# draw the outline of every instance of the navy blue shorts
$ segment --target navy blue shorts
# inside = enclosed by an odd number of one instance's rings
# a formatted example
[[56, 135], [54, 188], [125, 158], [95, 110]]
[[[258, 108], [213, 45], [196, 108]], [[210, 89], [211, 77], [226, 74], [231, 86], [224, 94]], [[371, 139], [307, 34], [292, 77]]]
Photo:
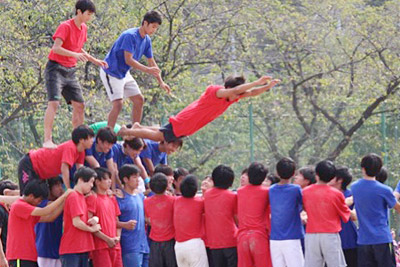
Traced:
[[159, 130], [163, 133], [164, 137], [164, 138], [167, 143], [179, 140], [185, 136], [177, 137], [176, 136], [173, 131], [173, 127], [171, 123], [169, 123], [167, 124], [162, 126]]

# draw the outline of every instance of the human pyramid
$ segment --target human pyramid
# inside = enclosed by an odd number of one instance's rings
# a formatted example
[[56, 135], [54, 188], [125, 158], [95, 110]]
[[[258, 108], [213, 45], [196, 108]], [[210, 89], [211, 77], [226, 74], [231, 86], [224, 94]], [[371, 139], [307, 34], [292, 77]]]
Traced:
[[[138, 85], [129, 72], [132, 67], [155, 77], [161, 88], [171, 94], [171, 89], [163, 80], [153, 55], [151, 37], [162, 23], [161, 14], [154, 10], [146, 13], [140, 27], [126, 30], [117, 39], [103, 61], [82, 50], [87, 38], [87, 24], [96, 10], [92, 0], [77, 0], [75, 17], [60, 24], [53, 36], [54, 42], [45, 71], [48, 104], [44, 119], [44, 147], [29, 151], [20, 161], [18, 167], [19, 187], [10, 181], [0, 181], [0, 229], [1, 233], [0, 266], [81, 267], [176, 267], [235, 267], [283, 267], [396, 266], [392, 235], [389, 226], [388, 210], [393, 208], [400, 213], [400, 205], [396, 200], [400, 195], [400, 186], [394, 191], [383, 183], [387, 176], [380, 157], [370, 153], [361, 160], [362, 178], [348, 188], [353, 179], [348, 167], [336, 167], [331, 161], [325, 160], [312, 167], [304, 167], [297, 170], [295, 162], [289, 158], [283, 158], [276, 164], [276, 175], [268, 175], [268, 169], [261, 163], [253, 162], [243, 171], [237, 192], [229, 190], [234, 181], [234, 172], [229, 166], [219, 165], [201, 182], [201, 194], [198, 194], [199, 180], [183, 168], [172, 169], [167, 163], [167, 156], [181, 148], [185, 137], [193, 134], [213, 120], [242, 98], [258, 96], [276, 86], [280, 81], [269, 76], [263, 76], [254, 82], [246, 83], [245, 78], [230, 76], [224, 81], [224, 85], [210, 85], [198, 99], [169, 119], [169, 123], [160, 127], [140, 125], [144, 99]], [[84, 126], [84, 98], [75, 74], [77, 61], [90, 61], [100, 67], [100, 76], [112, 105], [107, 121]], [[52, 127], [61, 96], [73, 107], [71, 140], [55, 145], [52, 139]], [[125, 97], [132, 101], [132, 125], [120, 126], [116, 123]], [[148, 67], [139, 62], [143, 55], [147, 58]], [[123, 137], [123, 142], [117, 142], [117, 135]]]

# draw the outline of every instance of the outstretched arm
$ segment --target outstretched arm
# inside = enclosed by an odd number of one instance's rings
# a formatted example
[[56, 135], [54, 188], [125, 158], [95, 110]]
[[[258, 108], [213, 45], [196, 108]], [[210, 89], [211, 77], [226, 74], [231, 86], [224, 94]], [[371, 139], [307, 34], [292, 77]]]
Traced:
[[125, 63], [133, 68], [137, 69], [143, 72], [147, 73], [156, 77], [160, 74], [160, 69], [157, 67], [148, 67], [142, 64], [134, 59], [132, 53], [128, 52], [129, 51], [124, 51], [124, 55]]
[[215, 95], [219, 98], [227, 98], [242, 94], [247, 91], [256, 86], [260, 86], [263, 85], [268, 82], [272, 78], [269, 76], [262, 76], [261, 78], [253, 82], [240, 85], [233, 88], [223, 89], [225, 88], [218, 90]]
[[32, 212], [31, 215], [34, 216], [46, 216], [56, 211], [59, 206], [62, 205], [68, 195], [73, 191], [72, 189], [68, 189], [65, 193], [56, 200], [45, 207], [41, 208], [40, 207], [36, 207]]
[[267, 91], [273, 87], [281, 81], [279, 80], [273, 80], [268, 84], [264, 86], [259, 87], [252, 89], [249, 90], [240, 95], [237, 96], [243, 98], [246, 97], [252, 97], [257, 96]]
[[85, 55], [88, 61], [89, 61], [96, 65], [104, 68], [108, 68], [108, 63], [106, 61], [100, 60], [92, 56], [84, 50], [82, 48], [82, 51]]

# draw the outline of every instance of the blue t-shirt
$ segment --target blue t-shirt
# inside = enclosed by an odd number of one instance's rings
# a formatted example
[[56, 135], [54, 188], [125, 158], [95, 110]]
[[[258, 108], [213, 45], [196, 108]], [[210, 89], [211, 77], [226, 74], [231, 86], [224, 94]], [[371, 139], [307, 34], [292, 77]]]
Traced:
[[144, 54], [148, 58], [153, 58], [151, 39], [147, 34], [143, 39], [139, 32], [139, 28], [132, 28], [123, 32], [118, 38], [113, 45], [111, 49], [106, 56], [105, 60], [108, 64], [108, 68], [103, 70], [108, 74], [119, 79], [123, 79], [131, 67], [125, 63], [124, 51], [126, 51], [133, 54], [133, 59], [139, 61]]
[[125, 164], [134, 164], [134, 163], [131, 157], [123, 152], [123, 147], [121, 144], [117, 143], [112, 146], [113, 159], [114, 161], [117, 165], [118, 169], [122, 167]]
[[122, 229], [121, 238], [121, 244], [122, 254], [131, 253], [149, 253], [149, 248], [145, 230], [145, 225], [144, 206], [143, 202], [144, 200], [144, 196], [142, 193], [134, 195], [129, 194], [123, 190], [124, 198], [117, 198], [121, 214], [118, 219], [123, 222], [126, 222], [130, 220], [136, 220], [137, 222], [136, 226], [134, 230], [130, 230]]
[[368, 245], [388, 243], [392, 243], [392, 236], [389, 229], [388, 210], [394, 207], [396, 203], [396, 201], [391, 188], [374, 180], [361, 179], [352, 185], [351, 190], [353, 194], [355, 206], [359, 223], [359, 230], [357, 243], [360, 245]]
[[[349, 220], [347, 223], [341, 222], [342, 230], [339, 232], [342, 244], [342, 248], [345, 249], [352, 249], [357, 247], [357, 228], [353, 221]], [[346, 189], [343, 193], [343, 194], [345, 198], [350, 197], [352, 196], [352, 192], [348, 189]], [[354, 205], [349, 208], [352, 210]]]
[[159, 149], [159, 143], [151, 140], [145, 139], [145, 142], [147, 146], [147, 148], [143, 150], [140, 154], [140, 158], [142, 159], [142, 163], [148, 172], [148, 169], [143, 158], [150, 158], [154, 166], [158, 165], [159, 164], [167, 164], [167, 155], [165, 152], [161, 152]]
[[[113, 151], [111, 148], [109, 152], [105, 153], [96, 151], [96, 141], [94, 141], [92, 146], [90, 149], [86, 149], [85, 152], [85, 156], [93, 156], [98, 162], [100, 166], [100, 167], [107, 168], [107, 163], [106, 165], [107, 160], [112, 159], [113, 157]], [[85, 162], [85, 166], [92, 167], [86, 162]]]
[[302, 195], [300, 185], [288, 184], [283, 185], [275, 184], [269, 188], [269, 194], [271, 213], [271, 231], [270, 240], [281, 240], [300, 239], [304, 237], [304, 229], [301, 222], [300, 213], [302, 210]]
[[[36, 237], [36, 245], [38, 256], [41, 257], [55, 259], [60, 259], [59, 252], [60, 243], [63, 229], [63, 213], [61, 213], [53, 222], [37, 223], [35, 227]], [[49, 200], [43, 200], [37, 207], [45, 207]]]

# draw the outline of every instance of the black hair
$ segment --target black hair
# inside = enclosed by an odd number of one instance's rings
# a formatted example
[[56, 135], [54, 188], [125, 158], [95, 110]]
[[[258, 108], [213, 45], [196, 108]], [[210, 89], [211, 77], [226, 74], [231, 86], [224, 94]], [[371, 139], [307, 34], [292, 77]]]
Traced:
[[93, 13], [96, 13], [96, 9], [95, 5], [92, 1], [88, 0], [78, 0], [75, 5], [76, 14], [77, 14], [77, 10], [81, 10], [82, 14], [83, 13], [87, 10], [88, 10]]
[[97, 143], [99, 139], [103, 142], [107, 142], [111, 144], [115, 144], [117, 140], [116, 134], [114, 132], [110, 127], [106, 127], [99, 129], [99, 130], [96, 135], [96, 141]]
[[213, 171], [211, 175], [214, 185], [214, 187], [222, 189], [227, 189], [232, 186], [234, 179], [234, 174], [233, 170], [229, 167], [224, 165], [218, 165]]
[[102, 167], [98, 167], [94, 169], [97, 175], [96, 178], [96, 180], [100, 180], [99, 181], [103, 180], [107, 178], [106, 175], [108, 175], [108, 178], [111, 178], [111, 172], [107, 169]]
[[378, 174], [383, 165], [382, 160], [378, 155], [374, 153], [370, 153], [363, 157], [361, 161], [361, 168], [364, 168], [367, 175], [371, 177], [376, 177]]
[[268, 173], [268, 169], [261, 163], [257, 162], [252, 162], [248, 168], [248, 171], [249, 183], [253, 185], [261, 185], [262, 183], [265, 179]]
[[280, 179], [279, 177], [273, 174], [269, 174], [267, 177], [267, 178], [271, 183], [271, 185], [278, 183], [279, 183]]
[[147, 146], [143, 139], [141, 138], [136, 137], [132, 139], [128, 139], [124, 140], [123, 146], [125, 147], [129, 146], [131, 148], [135, 150], [140, 150], [138, 149], [143, 148], [143, 150], [147, 148]]
[[316, 173], [320, 179], [322, 181], [326, 183], [327, 183], [332, 180], [335, 176], [336, 174], [336, 170], [335, 166], [332, 161], [327, 160], [323, 160], [316, 165], [316, 170], [315, 168]]
[[277, 173], [281, 179], [287, 179], [291, 178], [294, 174], [295, 173], [296, 165], [294, 161], [290, 158], [287, 157], [280, 159], [276, 166]]
[[312, 166], [305, 166], [307, 167], [303, 167], [298, 170], [299, 172], [304, 178], [305, 179], [309, 181], [309, 185], [314, 184], [316, 183], [316, 179], [315, 176], [316, 176], [315, 172], [315, 168]]
[[23, 196], [28, 196], [32, 194], [35, 197], [33, 198], [38, 198], [47, 199], [49, 194], [49, 189], [45, 181], [44, 181], [36, 179], [29, 181], [24, 188]]
[[58, 184], [63, 184], [63, 181], [60, 175], [59, 177], [57, 177], [51, 178], [46, 180], [48, 185], [49, 190], [51, 190], [53, 186], [60, 185]]
[[385, 183], [388, 177], [388, 173], [386, 168], [384, 167], [382, 167], [378, 174], [376, 176], [376, 180], [382, 183], [383, 184]]
[[227, 88], [233, 88], [240, 85], [244, 84], [246, 80], [243, 76], [230, 76], [226, 78], [224, 82], [224, 87]]
[[198, 190], [198, 181], [196, 176], [191, 174], [189, 175], [187, 175], [182, 181], [180, 185], [180, 189], [183, 197], [187, 198], [191, 198], [195, 196]]
[[174, 180], [176, 180], [180, 177], [182, 176], [184, 177], [188, 175], [189, 173], [187, 169], [180, 167], [178, 168], [176, 168], [173, 172]]
[[343, 191], [347, 189], [347, 187], [351, 182], [353, 178], [349, 168], [345, 167], [338, 167], [336, 170], [336, 176], [335, 174], [336, 179], [342, 180], [341, 188]]
[[162, 23], [162, 17], [160, 13], [158, 11], [152, 10], [153, 11], [148, 11], [145, 15], [143, 19], [142, 24], [143, 25], [146, 20], [148, 23], [149, 24], [154, 23], [158, 23], [160, 26]]
[[130, 176], [135, 175], [140, 173], [140, 169], [136, 166], [132, 164], [125, 164], [120, 168], [118, 172], [119, 172], [119, 177], [122, 184], [126, 184], [125, 183], [123, 179], [125, 177], [129, 179]]
[[162, 141], [159, 143], [165, 143], [169, 144], [172, 143], [176, 145], [178, 145], [179, 149], [180, 148], [183, 146], [183, 142], [182, 138], [176, 138], [178, 139], [174, 139], [170, 141]]
[[91, 178], [96, 178], [97, 176], [96, 172], [91, 168], [84, 166], [83, 166], [76, 171], [74, 175], [74, 180], [76, 184], [80, 178], [84, 183], [89, 182]]
[[5, 189], [16, 190], [18, 189], [18, 185], [9, 180], [4, 180], [0, 181], [0, 195], [4, 195], [4, 191]]
[[153, 175], [153, 176], [150, 180], [150, 188], [154, 193], [158, 194], [162, 194], [166, 191], [168, 184], [168, 179], [165, 174], [161, 173], [157, 173]]
[[244, 168], [246, 169], [242, 170], [241, 175], [246, 174], [248, 174], [248, 168]]
[[71, 135], [72, 137], [72, 141], [77, 145], [81, 139], [84, 139], [93, 138], [95, 135], [92, 129], [90, 128], [86, 125], [80, 125], [73, 130]]
[[174, 174], [174, 173], [171, 167], [167, 165], [163, 164], [159, 164], [155, 167], [154, 171], [154, 175], [156, 173], [162, 173], [166, 175], [167, 176], [173, 176]]

